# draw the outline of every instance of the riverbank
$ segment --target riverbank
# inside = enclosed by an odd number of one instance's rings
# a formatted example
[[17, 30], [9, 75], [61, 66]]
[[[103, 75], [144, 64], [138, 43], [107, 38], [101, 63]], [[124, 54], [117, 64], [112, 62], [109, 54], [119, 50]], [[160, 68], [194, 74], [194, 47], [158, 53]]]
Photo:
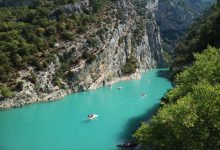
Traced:
[[[123, 143], [132, 138], [132, 135], [137, 128], [140, 127], [141, 121], [151, 117], [154, 112], [158, 109], [161, 98], [167, 90], [171, 88], [171, 83], [163, 77], [159, 75], [160, 69], [155, 69], [141, 75], [141, 80], [132, 80], [113, 84], [111, 89], [107, 87], [103, 87], [95, 90], [91, 90], [68, 95], [63, 98], [62, 100], [51, 103], [32, 104], [18, 109], [13, 109], [0, 112], [0, 119], [2, 122], [0, 125], [0, 147], [5, 150], [13, 150], [17, 149], [22, 150], [28, 149], [35, 150], [59, 150], [63, 149], [67, 150], [71, 149], [90, 150], [110, 150], [117, 149], [117, 144]], [[87, 115], [92, 113], [97, 114], [99, 117], [95, 120], [88, 120]], [[145, 98], [141, 98], [141, 93], [145, 92], [148, 94]], [[123, 87], [123, 90], [119, 90], [118, 87]]]
[[23, 90], [20, 92], [13, 93], [16, 95], [12, 98], [7, 98], [1, 101], [0, 102], [0, 110], [6, 110], [8, 109], [21, 107], [27, 104], [37, 103], [42, 102], [51, 102], [55, 101], [60, 100], [64, 97], [70, 94], [85, 91], [90, 90], [94, 90], [101, 87], [105, 85], [110, 85], [114, 84], [118, 82], [130, 80], [140, 80], [141, 78], [141, 74], [138, 70], [137, 72], [129, 76], [117, 77], [112, 78], [112, 80], [107, 82], [104, 84], [103, 85], [104, 76], [99, 78], [95, 82], [90, 85], [88, 89], [84, 89], [81, 91], [75, 91], [71, 89], [68, 87], [65, 89], [61, 89], [57, 86], [51, 88], [53, 89], [49, 91], [44, 94], [39, 94], [37, 90], [36, 92], [33, 87], [35, 86], [31, 83], [25, 83], [23, 86]]

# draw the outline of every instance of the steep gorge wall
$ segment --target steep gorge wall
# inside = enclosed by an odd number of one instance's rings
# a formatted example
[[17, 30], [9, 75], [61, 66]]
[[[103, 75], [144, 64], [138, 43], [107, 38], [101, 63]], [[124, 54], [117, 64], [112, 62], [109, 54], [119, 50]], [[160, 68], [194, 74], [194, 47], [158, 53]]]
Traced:
[[172, 52], [177, 43], [182, 37], [193, 23], [200, 17], [201, 17], [205, 10], [209, 8], [215, 1], [216, 0], [181, 0], [183, 1], [177, 0], [158, 0], [157, 6], [155, 10], [155, 15], [156, 21], [160, 29], [161, 36], [163, 40], [163, 48], [165, 51]]
[[[163, 65], [163, 62], [160, 33], [155, 20], [154, 9], [158, 2], [157, 0], [144, 1], [140, 0], [135, 1], [129, 0], [117, 0], [112, 5], [108, 12], [104, 15], [108, 18], [111, 18], [111, 22], [105, 23], [104, 21], [101, 28], [91, 27], [90, 31], [83, 35], [78, 37], [74, 41], [68, 42], [63, 42], [57, 43], [58, 48], [60, 49], [58, 53], [55, 57], [53, 63], [50, 64], [46, 71], [36, 72], [30, 66], [28, 70], [19, 71], [20, 77], [14, 80], [23, 81], [23, 90], [16, 92], [13, 98], [0, 101], [0, 109], [15, 107], [19, 107], [25, 104], [43, 101], [51, 101], [59, 99], [68, 94], [90, 89], [94, 89], [103, 85], [123, 79], [136, 79], [140, 77], [140, 72], [146, 71], [152, 68]], [[61, 65], [59, 58], [61, 56], [67, 56], [64, 58], [77, 60], [77, 63], [64, 74], [68, 74], [68, 80], [64, 80], [60, 79], [61, 86], [55, 86], [53, 79], [57, 71]], [[122, 71], [122, 67], [126, 64], [127, 59], [133, 57], [137, 60], [137, 66], [135, 74], [125, 76]], [[84, 51], [90, 52], [89, 53], [94, 56], [94, 60], [88, 63], [87, 59], [81, 59]], [[24, 78], [34, 73], [36, 77], [36, 83], [34, 84]], [[142, 4], [144, 8], [144, 14], [140, 14], [137, 10], [138, 10], [136, 3]], [[96, 42], [95, 46], [91, 44], [91, 40], [88, 43], [88, 38]], [[100, 33], [95, 35], [92, 32]], [[149, 9], [145, 9], [146, 6]]]

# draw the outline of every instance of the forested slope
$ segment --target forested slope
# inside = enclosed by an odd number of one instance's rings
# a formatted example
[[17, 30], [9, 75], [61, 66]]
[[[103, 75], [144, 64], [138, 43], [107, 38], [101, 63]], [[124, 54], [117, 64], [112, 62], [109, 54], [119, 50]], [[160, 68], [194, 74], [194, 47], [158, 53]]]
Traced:
[[213, 5], [199, 20], [199, 21], [195, 23], [192, 27], [177, 46], [175, 49], [175, 54], [174, 61], [172, 66], [175, 67], [181, 66], [185, 64], [191, 63], [194, 59], [193, 54], [195, 52], [200, 52], [207, 48], [207, 45], [215, 46], [216, 47], [220, 47], [220, 5], [218, 0], [217, 4]]
[[194, 22], [200, 17], [204, 14], [205, 10], [206, 10], [216, 1], [214, 0], [210, 0], [206, 1], [202, 0], [159, 0], [159, 3], [157, 11], [155, 13], [158, 25], [159, 25], [160, 29], [161, 36], [163, 41], [163, 49], [169, 53], [173, 53], [174, 49], [183, 36]]
[[[145, 71], [158, 66], [162, 66], [163, 62], [160, 33], [154, 15], [155, 7], [150, 7], [158, 3], [158, 1], [152, 0], [145, 1], [141, 0], [29, 0], [19, 0], [23, 3], [12, 3], [17, 0], [2, 0], [0, 3], [0, 100], [0, 109], [19, 107], [28, 104], [41, 101], [52, 101], [60, 99], [64, 96], [71, 93], [97, 88], [115, 81], [121, 80], [125, 76], [130, 79], [138, 79], [141, 72]], [[145, 9], [148, 5], [150, 9]]]
[[154, 116], [149, 124], [143, 124], [134, 135], [145, 148], [156, 149], [177, 150], [190, 150], [194, 149], [203, 150], [203, 149], [210, 150], [218, 150], [220, 146], [220, 107], [220, 49], [210, 47], [201, 54], [196, 54], [195, 56], [196, 62], [190, 67], [186, 69], [176, 77], [176, 87], [167, 93], [166, 98], [167, 100], [165, 105], [161, 108], [156, 116]]
[[[22, 89], [22, 83], [16, 83], [14, 79], [18, 77], [17, 71], [26, 69], [31, 66], [35, 68], [35, 71], [42, 71], [47, 68], [50, 63], [56, 60], [55, 54], [58, 54], [59, 50], [58, 48], [59, 44], [56, 42], [63, 42], [74, 41], [74, 39], [87, 32], [91, 26], [97, 28], [101, 25], [101, 21], [102, 13], [99, 12], [105, 7], [109, 1], [105, 0], [93, 0], [88, 5], [87, 1], [71, 0], [28, 0], [16, 1], [12, 0], [8, 1], [4, 0], [1, 2], [0, 13], [0, 92], [2, 88], [3, 96], [11, 97], [10, 88], [18, 91]], [[62, 66], [55, 77], [54, 82], [59, 85], [58, 77], [61, 77], [63, 72], [67, 71], [68, 67], [77, 64], [77, 60], [68, 60], [64, 58], [61, 58]], [[36, 77], [33, 72], [27, 79], [33, 83], [36, 83]], [[93, 56], [85, 53], [83, 56], [91, 62], [94, 58]], [[91, 39], [87, 42], [93, 45], [97, 43]]]
[[167, 93], [161, 104], [161, 107], [159, 111], [152, 119], [149, 124], [144, 123], [137, 131], [134, 135], [143, 146], [144, 148], [149, 149], [190, 150], [194, 149], [203, 150], [203, 149], [210, 150], [218, 150], [220, 146], [220, 88], [220, 25], [220, 5], [219, 2], [210, 9], [206, 16], [196, 23], [176, 49], [175, 52], [176, 56], [172, 67], [179, 67], [184, 68], [184, 71], [176, 75], [174, 88]]

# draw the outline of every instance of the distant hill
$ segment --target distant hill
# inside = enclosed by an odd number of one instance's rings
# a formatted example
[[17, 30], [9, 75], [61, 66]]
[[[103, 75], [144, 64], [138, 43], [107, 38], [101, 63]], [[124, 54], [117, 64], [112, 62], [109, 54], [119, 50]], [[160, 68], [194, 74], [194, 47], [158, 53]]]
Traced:
[[220, 47], [220, 4], [217, 4], [213, 6], [201, 17], [201, 19], [196, 22], [191, 28], [188, 32], [181, 40], [175, 49], [174, 63], [173, 61], [172, 67], [181, 67], [187, 64], [190, 64], [194, 59], [193, 53], [196, 52], [200, 52], [204, 49], [209, 45], [214, 46], [218, 48]]
[[210, 7], [215, 1], [216, 0], [159, 0], [158, 7], [158, 9], [155, 14], [156, 14], [157, 23], [158, 23], [163, 41], [163, 49], [168, 52], [172, 53], [174, 48], [178, 42], [192, 24], [192, 23], [196, 21], [196, 19], [200, 17], [206, 9]]

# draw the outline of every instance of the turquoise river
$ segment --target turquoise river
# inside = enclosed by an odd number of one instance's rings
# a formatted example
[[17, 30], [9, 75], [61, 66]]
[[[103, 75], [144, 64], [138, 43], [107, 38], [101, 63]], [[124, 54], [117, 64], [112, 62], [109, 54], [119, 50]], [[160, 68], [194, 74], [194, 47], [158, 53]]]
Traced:
[[[23, 107], [0, 112], [0, 150], [113, 150], [117, 149], [116, 145], [132, 138], [132, 135], [136, 129], [140, 126], [141, 121], [148, 120], [158, 108], [160, 101], [160, 99], [168, 89], [172, 87], [170, 82], [165, 78], [167, 70], [165, 69], [154, 69], [142, 75], [142, 79], [140, 80], [125, 81], [114, 84], [112, 88], [104, 87], [95, 90], [74, 94], [67, 96], [60, 101], [49, 103], [41, 103], [28, 105]], [[95, 120], [87, 120], [87, 114], [94, 113], [100, 115]], [[145, 98], [141, 97], [141, 93], [146, 93]], [[121, 91], [116, 87], [124, 87]]]

